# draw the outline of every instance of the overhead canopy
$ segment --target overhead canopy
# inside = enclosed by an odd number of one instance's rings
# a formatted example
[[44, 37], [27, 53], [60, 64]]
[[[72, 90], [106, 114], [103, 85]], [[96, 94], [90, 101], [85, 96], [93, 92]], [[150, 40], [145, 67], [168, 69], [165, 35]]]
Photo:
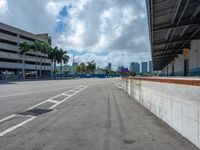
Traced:
[[151, 43], [152, 55], [153, 66], [154, 70], [161, 70], [175, 58], [178, 54], [182, 53], [182, 48], [190, 48], [190, 41], [194, 39], [200, 39], [200, 0], [146, 0], [147, 4], [148, 17], [149, 21], [149, 26]]

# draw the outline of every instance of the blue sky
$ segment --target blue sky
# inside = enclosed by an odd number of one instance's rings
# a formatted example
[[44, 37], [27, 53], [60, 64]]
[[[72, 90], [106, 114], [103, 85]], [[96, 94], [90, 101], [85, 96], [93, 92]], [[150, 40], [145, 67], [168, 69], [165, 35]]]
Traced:
[[82, 62], [86, 62], [94, 59], [100, 67], [106, 66], [108, 62], [112, 62], [114, 68], [120, 65], [129, 66], [130, 62], [134, 61], [138, 62], [147, 61], [151, 59], [150, 49], [149, 45], [148, 32], [145, 0], [71, 0], [13, 0], [0, 0], [0, 21], [33, 33], [49, 33], [52, 38], [53, 46], [57, 45], [67, 51], [71, 57], [74, 54], [77, 61]]
[[58, 18], [59, 21], [56, 23], [55, 30], [55, 32], [60, 33], [61, 33], [65, 30], [66, 26], [66, 23], [63, 22], [63, 19], [68, 16], [68, 9], [69, 9], [65, 4], [65, 7], [64, 5], [59, 13]]

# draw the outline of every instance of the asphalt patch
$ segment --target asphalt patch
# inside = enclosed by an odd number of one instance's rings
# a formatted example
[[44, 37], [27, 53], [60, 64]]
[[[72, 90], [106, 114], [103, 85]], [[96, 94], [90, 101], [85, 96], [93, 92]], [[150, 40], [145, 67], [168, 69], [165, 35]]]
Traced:
[[19, 113], [17, 114], [24, 115], [37, 116], [47, 113], [53, 110], [54, 109], [43, 109], [39, 108], [35, 108], [33, 109], [32, 109], [25, 111], [21, 113]]

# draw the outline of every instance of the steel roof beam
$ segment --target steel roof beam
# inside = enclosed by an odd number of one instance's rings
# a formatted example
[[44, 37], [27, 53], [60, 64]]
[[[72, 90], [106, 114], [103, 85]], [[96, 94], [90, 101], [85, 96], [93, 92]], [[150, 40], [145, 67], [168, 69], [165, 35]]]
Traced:
[[183, 42], [190, 41], [194, 39], [195, 39], [197, 38], [192, 38], [190, 39], [182, 39], [170, 41], [163, 41], [152, 43], [155, 45], [167, 44], [178, 43]]
[[[158, 49], [160, 50], [156, 49], [158, 50], [153, 50], [153, 53], [159, 53], [164, 51], [164, 49]], [[169, 51], [173, 51], [179, 49], [183, 49], [179, 47], [180, 48], [167, 49], [166, 48], [166, 52]]]
[[199, 18], [192, 20], [182, 21], [179, 25], [175, 24], [171, 25], [167, 24], [169, 25], [162, 25], [155, 27], [154, 26], [153, 32], [157, 32], [165, 30], [178, 28], [181, 27], [189, 26], [196, 25], [200, 25], [200, 18]]
[[194, 12], [191, 18], [192, 19], [196, 17], [200, 12], [200, 3], [199, 5]]
[[161, 57], [172, 56], [173, 56], [173, 53], [168, 53], [164, 55], [153, 55], [153, 58]]
[[[179, 25], [184, 14], [189, 4], [190, 0], [187, 0], [183, 9], [180, 15], [176, 24], [178, 26]], [[175, 14], [173, 19], [172, 20], [172, 24], [173, 24], [175, 20], [178, 13], [178, 11], [181, 5], [182, 0], [179, 0], [178, 6]], [[173, 31], [169, 40], [169, 42], [171, 42], [176, 30], [176, 27]], [[166, 50], [168, 48], [168, 44], [170, 43], [165, 43], [167, 44], [165, 48]], [[165, 52], [166, 51], [163, 51], [163, 56]], [[168, 40], [168, 35], [170, 34], [167, 34], [167, 38]], [[159, 68], [160, 64], [160, 62], [158, 65]]]

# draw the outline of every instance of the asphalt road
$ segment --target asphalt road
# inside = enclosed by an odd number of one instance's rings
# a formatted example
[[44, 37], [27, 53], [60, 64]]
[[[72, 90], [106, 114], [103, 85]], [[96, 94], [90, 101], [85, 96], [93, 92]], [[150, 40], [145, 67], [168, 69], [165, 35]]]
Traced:
[[192, 150], [197, 149], [189, 142], [173, 130], [138, 103], [115, 84], [120, 85], [120, 78], [114, 79], [89, 79], [38, 81], [12, 82], [4, 84], [0, 84], [0, 150], [169, 150], [173, 149], [180, 150]]

